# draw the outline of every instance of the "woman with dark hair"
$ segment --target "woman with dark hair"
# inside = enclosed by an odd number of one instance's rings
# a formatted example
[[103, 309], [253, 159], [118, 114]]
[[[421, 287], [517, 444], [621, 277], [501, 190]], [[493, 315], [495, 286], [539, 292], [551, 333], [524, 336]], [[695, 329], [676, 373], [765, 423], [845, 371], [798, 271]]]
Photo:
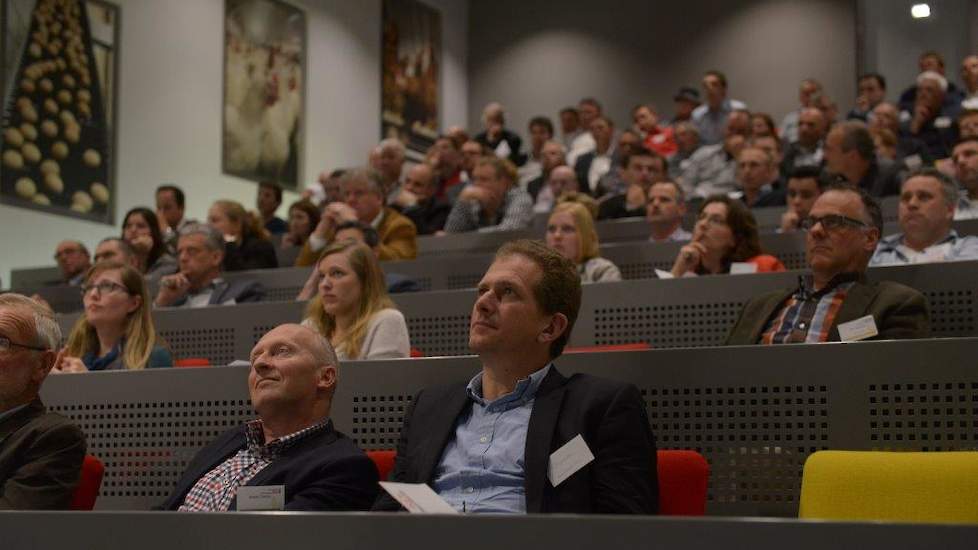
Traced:
[[228, 200], [218, 200], [210, 208], [208, 214], [208, 223], [224, 235], [225, 241], [225, 257], [223, 263], [224, 271], [234, 271], [273, 268], [278, 268], [278, 263], [274, 247], [258, 216], [248, 214], [240, 203]]
[[132, 248], [136, 257], [140, 273], [148, 277], [153, 278], [174, 273], [177, 269], [176, 260], [166, 252], [166, 242], [162, 234], [157, 216], [152, 210], [144, 207], [137, 207], [128, 211], [125, 215], [122, 230], [122, 237]]
[[288, 232], [283, 236], [281, 246], [284, 249], [302, 246], [319, 223], [321, 215], [320, 210], [309, 200], [304, 199], [295, 202], [289, 207]]
[[763, 137], [768, 136], [780, 139], [778, 133], [776, 125], [770, 114], [759, 112], [751, 114], [751, 137]]
[[775, 257], [761, 252], [756, 222], [752, 213], [738, 200], [732, 199], [725, 195], [714, 195], [705, 200], [695, 225], [691, 242], [681, 248], [672, 269], [672, 275], [676, 277], [694, 275], [785, 271], [785, 266]]

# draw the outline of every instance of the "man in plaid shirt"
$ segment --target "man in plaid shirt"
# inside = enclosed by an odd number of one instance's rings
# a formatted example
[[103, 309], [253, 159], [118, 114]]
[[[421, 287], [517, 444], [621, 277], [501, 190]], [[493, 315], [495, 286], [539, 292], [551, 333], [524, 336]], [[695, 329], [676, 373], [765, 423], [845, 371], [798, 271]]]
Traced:
[[[267, 333], [253, 348], [248, 383], [251, 400], [258, 418], [223, 434], [198, 453], [161, 509], [191, 511], [224, 511], [242, 509], [241, 500], [249, 500], [248, 509], [321, 510], [367, 510], [376, 496], [378, 475], [374, 464], [353, 441], [334, 429], [329, 416], [331, 401], [337, 385], [337, 359], [329, 343], [316, 332], [298, 325], [281, 325]], [[241, 496], [246, 492], [250, 495], [256, 492], [284, 496], [252, 500]]]

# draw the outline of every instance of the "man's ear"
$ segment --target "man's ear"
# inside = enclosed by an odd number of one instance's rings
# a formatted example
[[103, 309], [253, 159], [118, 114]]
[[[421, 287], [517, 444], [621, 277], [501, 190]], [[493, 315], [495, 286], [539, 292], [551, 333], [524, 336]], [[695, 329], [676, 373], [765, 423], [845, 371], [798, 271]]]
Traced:
[[547, 343], [552, 342], [559, 338], [567, 329], [569, 323], [567, 317], [561, 313], [552, 314], [550, 321], [543, 328], [538, 337], [538, 341], [542, 343], [546, 342]]
[[318, 388], [324, 391], [334, 391], [338, 381], [337, 370], [335, 366], [328, 365], [321, 368], [317, 382], [317, 388]]
[[864, 248], [867, 252], [872, 253], [875, 251], [879, 243], [881, 236], [879, 229], [875, 227], [872, 227], [866, 230], [866, 244]]
[[46, 351], [39, 352], [40, 356], [39, 366], [33, 371], [31, 376], [32, 380], [40, 386], [55, 364], [57, 359], [59, 359], [60, 354], [52, 350], [44, 350]]

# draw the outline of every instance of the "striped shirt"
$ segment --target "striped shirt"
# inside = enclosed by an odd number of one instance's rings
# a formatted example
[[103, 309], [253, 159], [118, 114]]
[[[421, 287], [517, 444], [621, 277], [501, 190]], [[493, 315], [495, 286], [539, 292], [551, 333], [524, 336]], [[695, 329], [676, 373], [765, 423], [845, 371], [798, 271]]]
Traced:
[[850, 289], [861, 275], [852, 273], [836, 275], [824, 288], [817, 291], [812, 290], [812, 276], [799, 276], [799, 288], [785, 303], [777, 314], [772, 317], [762, 335], [759, 343], [763, 345], [793, 343], [817, 343], [827, 341], [836, 317]]

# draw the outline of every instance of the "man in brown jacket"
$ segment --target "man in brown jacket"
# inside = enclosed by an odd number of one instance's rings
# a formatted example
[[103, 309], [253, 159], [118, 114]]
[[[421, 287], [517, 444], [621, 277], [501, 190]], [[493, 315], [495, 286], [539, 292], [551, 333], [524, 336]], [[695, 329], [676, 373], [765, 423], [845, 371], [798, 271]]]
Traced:
[[41, 386], [56, 359], [56, 348], [62, 336], [50, 310], [31, 299], [15, 294], [0, 295], [0, 510], [67, 509], [78, 481], [86, 446], [82, 431], [67, 419], [57, 414], [47, 412], [38, 395]]
[[380, 244], [377, 248], [380, 261], [414, 259], [417, 254], [416, 236], [417, 231], [413, 222], [393, 209], [384, 206], [386, 198], [379, 174], [371, 169], [354, 169], [345, 173], [340, 182], [344, 202], [334, 202], [326, 206], [320, 222], [303, 247], [296, 262], [295, 266], [310, 266], [315, 264], [320, 252], [333, 240], [336, 227], [343, 222], [356, 221], [373, 226], [380, 236]]
[[809, 343], [871, 339], [909, 339], [930, 337], [928, 308], [924, 296], [914, 289], [890, 281], [870, 282], [865, 278], [867, 265], [879, 241], [882, 228], [882, 216], [879, 204], [863, 190], [846, 185], [836, 185], [825, 191], [814, 204], [800, 227], [806, 231], [806, 251], [811, 274], [800, 278], [798, 287], [770, 292], [748, 301], [727, 338], [727, 345]]

